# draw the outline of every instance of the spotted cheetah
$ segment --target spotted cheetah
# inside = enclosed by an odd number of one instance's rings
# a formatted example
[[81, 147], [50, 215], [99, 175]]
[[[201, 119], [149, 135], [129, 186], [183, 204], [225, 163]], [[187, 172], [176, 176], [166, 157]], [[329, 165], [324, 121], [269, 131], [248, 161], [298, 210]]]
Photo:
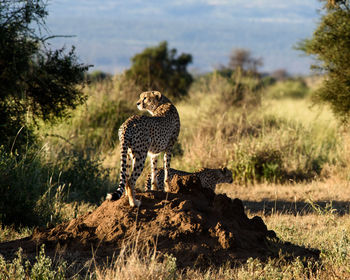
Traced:
[[[197, 171], [193, 173], [177, 170], [170, 168], [169, 171], [169, 181], [176, 174], [180, 176], [191, 175], [189, 174], [194, 174], [198, 177], [200, 181], [202, 186], [206, 188], [209, 188], [215, 191], [216, 185], [220, 183], [232, 183], [233, 181], [232, 172], [226, 168], [216, 169], [212, 169], [204, 168]], [[158, 186], [159, 189], [163, 189], [164, 170], [160, 168], [157, 174]], [[149, 191], [151, 188], [151, 174], [149, 174], [146, 183], [145, 189]]]
[[[138, 178], [143, 170], [146, 157], [148, 153], [151, 158], [151, 190], [157, 190], [156, 174], [157, 168], [157, 158], [160, 152], [164, 152], [164, 181], [165, 191], [169, 191], [169, 172], [171, 157], [171, 151], [178, 137], [180, 129], [180, 119], [176, 108], [169, 99], [157, 91], [148, 91], [140, 94], [140, 97], [137, 103], [137, 108], [142, 111], [147, 111], [153, 116], [135, 115], [126, 120], [121, 126], [118, 132], [119, 136], [121, 151], [121, 158], [120, 181], [119, 186], [115, 192], [107, 194], [106, 200], [116, 200], [120, 198], [125, 190], [128, 197], [130, 206], [140, 207], [140, 201], [135, 199], [134, 192], [134, 187]], [[127, 171], [130, 167], [130, 159], [131, 161], [131, 175], [127, 179]]]

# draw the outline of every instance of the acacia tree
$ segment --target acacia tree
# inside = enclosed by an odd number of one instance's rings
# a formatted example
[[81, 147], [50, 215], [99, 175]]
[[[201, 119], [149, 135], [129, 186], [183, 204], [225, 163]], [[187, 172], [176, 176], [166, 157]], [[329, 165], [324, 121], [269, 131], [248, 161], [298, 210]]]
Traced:
[[176, 58], [177, 51], [175, 48], [168, 50], [168, 46], [166, 41], [162, 41], [158, 46], [146, 48], [143, 52], [135, 55], [132, 59], [132, 65], [130, 69], [126, 71], [126, 77], [132, 79], [143, 90], [158, 90], [166, 93], [167, 96], [178, 98], [187, 94], [188, 89], [193, 80], [192, 76], [187, 70], [188, 64], [192, 62], [192, 55], [183, 53]]
[[45, 29], [45, 18], [48, 14], [46, 8], [46, 4], [41, 0], [1, 0], [0, 5], [0, 144], [9, 145], [19, 130], [26, 126], [26, 116], [48, 120], [63, 116], [68, 108], [74, 108], [85, 100], [81, 88], [76, 87], [84, 81], [84, 74], [90, 67], [79, 63], [73, 46], [67, 53], [64, 48], [56, 50], [49, 49], [47, 41], [54, 36], [42, 36]]
[[329, 104], [335, 114], [344, 122], [348, 122], [348, 118], [350, 114], [350, 5], [349, 0], [328, 0], [330, 1], [321, 0], [325, 2], [324, 9], [325, 13], [322, 17], [319, 25], [311, 38], [303, 41], [297, 46], [307, 54], [312, 55], [318, 63], [311, 67], [325, 74], [325, 78], [322, 85], [315, 94], [316, 101], [323, 102]]
[[237, 48], [232, 50], [230, 57], [228, 68], [232, 70], [236, 70], [239, 69], [242, 71], [250, 73], [257, 73], [258, 68], [262, 66], [263, 64], [262, 60], [263, 59], [259, 58], [252, 57], [250, 50], [249, 50], [242, 48]]

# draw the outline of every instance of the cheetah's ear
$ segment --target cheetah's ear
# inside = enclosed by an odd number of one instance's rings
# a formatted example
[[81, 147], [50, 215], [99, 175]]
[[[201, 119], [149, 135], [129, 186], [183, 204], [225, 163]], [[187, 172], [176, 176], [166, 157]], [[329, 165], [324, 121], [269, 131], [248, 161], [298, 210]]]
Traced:
[[161, 94], [159, 91], [152, 91], [152, 92], [156, 97], [159, 101], [160, 100], [162, 95]]

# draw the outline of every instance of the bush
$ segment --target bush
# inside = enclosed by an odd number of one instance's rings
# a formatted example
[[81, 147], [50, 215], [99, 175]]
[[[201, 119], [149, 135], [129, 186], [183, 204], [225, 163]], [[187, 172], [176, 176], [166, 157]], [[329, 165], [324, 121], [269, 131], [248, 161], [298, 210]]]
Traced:
[[95, 83], [97, 82], [101, 82], [105, 80], [110, 80], [112, 77], [112, 75], [108, 73], [98, 70], [96, 70], [92, 72], [87, 74], [86, 76], [86, 80], [89, 82]]
[[292, 98], [299, 99], [304, 98], [308, 95], [310, 90], [309, 89], [304, 81], [300, 79], [294, 80], [289, 79], [291, 80], [281, 81], [276, 83], [267, 89], [266, 96], [270, 98], [276, 99], [287, 98]]
[[63, 151], [64, 155], [72, 150], [81, 153], [90, 158], [97, 158], [101, 153], [110, 152], [115, 148], [119, 141], [118, 136], [118, 130], [120, 126], [126, 119], [132, 115], [137, 114], [136, 102], [140, 92], [137, 87], [133, 84], [128, 83], [123, 75], [119, 75], [110, 79], [95, 83], [86, 88], [85, 92], [88, 97], [86, 104], [81, 106], [72, 113], [72, 117], [65, 120], [65, 121], [52, 126], [43, 125], [41, 130], [37, 133], [46, 138], [42, 140], [47, 142], [52, 152], [52, 156], [55, 157]]
[[267, 181], [270, 182], [280, 182], [282, 179], [283, 167], [283, 163], [282, 154], [279, 150], [275, 150], [266, 148], [265, 149], [254, 151], [249, 154], [240, 150], [236, 151], [235, 160], [232, 167], [233, 171], [234, 180], [239, 183], [245, 183], [252, 182], [250, 183]]
[[331, 106], [333, 113], [343, 121], [347, 123], [350, 115], [350, 100], [349, 96], [350, 88], [350, 66], [348, 62], [350, 58], [350, 2], [343, 0], [336, 0], [328, 1], [322, 0], [326, 3], [324, 7], [324, 12], [318, 26], [313, 34], [312, 38], [304, 40], [299, 44], [298, 48], [314, 58], [317, 64], [312, 66], [312, 68], [318, 70], [321, 74], [325, 74], [327, 78], [323, 80], [322, 85], [315, 92], [315, 100], [319, 102], [328, 104]]
[[3, 224], [28, 225], [44, 225], [48, 223], [56, 223], [62, 221], [61, 209], [64, 202], [75, 200], [82, 200], [94, 202], [100, 202], [101, 199], [109, 189], [110, 185], [108, 178], [108, 170], [102, 170], [98, 161], [83, 157], [79, 154], [71, 154], [66, 157], [62, 157], [59, 162], [53, 164], [45, 160], [46, 154], [42, 151], [37, 151], [33, 148], [28, 150], [26, 154], [22, 155], [8, 154], [2, 146], [0, 149], [0, 219]]
[[73, 141], [76, 150], [84, 151], [88, 153], [91, 151], [93, 153], [110, 150], [114, 148], [119, 141], [118, 134], [118, 130], [121, 125], [127, 118], [136, 113], [136, 109], [132, 108], [128, 102], [124, 100], [118, 100], [114, 102], [110, 102], [109, 99], [96, 104], [90, 103], [88, 110], [84, 110], [81, 115], [73, 120], [75, 122], [74, 126], [69, 129], [69, 133], [74, 135], [78, 138]]
[[265, 181], [278, 183], [308, 181], [320, 176], [325, 164], [333, 165], [342, 161], [338, 149], [340, 148], [339, 139], [334, 135], [334, 131], [319, 131], [316, 125], [312, 128], [306, 128], [298, 122], [288, 121], [282, 118], [277, 118], [272, 115], [265, 115], [261, 123], [254, 123], [252, 119], [248, 120], [249, 124], [255, 129], [246, 129], [248, 135], [243, 135], [236, 140], [240, 142], [234, 148], [234, 153], [231, 163], [235, 179], [238, 183], [259, 182]]
[[42, 164], [37, 154], [31, 151], [24, 156], [7, 153], [2, 145], [0, 151], [0, 210], [2, 223], [7, 224], [13, 223], [17, 224], [30, 225], [45, 223], [44, 222], [35, 210], [37, 202], [47, 189], [50, 181], [49, 177], [51, 172], [49, 168], [45, 168]]
[[190, 91], [190, 103], [192, 98], [197, 105], [198, 103], [198, 99], [205, 99], [207, 95], [212, 97], [212, 106], [215, 111], [225, 112], [237, 107], [250, 109], [260, 105], [261, 98], [260, 89], [262, 88], [262, 84], [260, 78], [251, 76], [243, 76], [241, 70], [233, 71], [228, 78], [221, 70], [199, 77], [193, 84]]
[[83, 201], [87, 202], [98, 203], [104, 200], [106, 193], [110, 190], [111, 186], [109, 179], [109, 170], [101, 167], [101, 161], [97, 159], [92, 159], [85, 156], [81, 153], [73, 150], [68, 154], [64, 155], [60, 155], [59, 160], [56, 164], [56, 169], [60, 170], [59, 176], [56, 180], [65, 185], [68, 186], [66, 201]]
[[55, 264], [52, 262], [51, 258], [45, 255], [44, 245], [42, 245], [40, 249], [39, 255], [36, 257], [36, 261], [32, 265], [28, 260], [24, 262], [23, 256], [23, 252], [21, 248], [17, 251], [16, 256], [11, 262], [7, 262], [0, 254], [0, 279], [48, 279], [57, 280], [66, 278], [67, 262], [62, 262]]
[[[84, 74], [90, 66], [80, 64], [74, 48], [67, 52], [64, 48], [56, 50], [50, 50], [47, 41], [51, 36], [46, 37], [43, 33], [45, 29], [45, 17], [48, 15], [45, 2], [40, 0], [17, 0], [15, 1], [0, 1], [0, 8], [0, 118], [2, 122], [0, 129], [0, 145], [8, 146], [21, 128], [30, 129], [27, 125], [28, 117], [35, 117], [46, 120], [51, 120], [66, 114], [68, 108], [75, 108], [78, 104], [82, 104], [85, 99], [80, 86], [84, 80]], [[22, 140], [16, 143], [21, 144]]]
[[166, 40], [157, 46], [147, 48], [139, 54], [136, 54], [132, 59], [132, 65], [130, 69], [126, 71], [126, 77], [134, 81], [143, 91], [150, 90], [157, 90], [165, 94], [167, 97], [176, 99], [187, 95], [187, 91], [193, 80], [192, 76], [187, 70], [188, 64], [192, 62], [192, 55], [183, 53], [176, 58], [177, 49], [172, 49], [168, 50], [168, 46]]

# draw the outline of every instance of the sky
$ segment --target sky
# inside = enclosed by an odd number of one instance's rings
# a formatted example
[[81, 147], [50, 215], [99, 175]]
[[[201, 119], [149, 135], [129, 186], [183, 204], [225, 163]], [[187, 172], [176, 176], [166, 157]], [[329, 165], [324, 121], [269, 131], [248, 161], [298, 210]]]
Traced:
[[95, 65], [91, 70], [100, 70], [112, 73], [118, 73], [130, 67], [130, 60], [136, 53], [140, 53], [144, 48], [157, 45], [162, 41], [167, 40], [169, 48], [177, 48], [178, 54], [189, 53], [193, 55], [193, 62], [189, 67], [192, 72], [199, 73], [211, 71], [221, 65], [227, 65], [231, 51], [236, 48], [244, 48], [250, 50], [254, 57], [263, 59], [264, 64], [261, 70], [267, 72], [272, 72], [278, 69], [285, 69], [292, 74], [310, 74], [311, 59], [293, 48], [300, 40], [311, 37], [320, 19], [319, 9], [323, 6], [318, 0], [183, 0], [60, 0], [49, 0], [48, 5], [49, 15], [47, 19], [47, 23], [50, 33], [56, 35], [74, 35], [74, 37], [58, 38], [51, 41], [53, 48], [74, 45], [81, 62]]

